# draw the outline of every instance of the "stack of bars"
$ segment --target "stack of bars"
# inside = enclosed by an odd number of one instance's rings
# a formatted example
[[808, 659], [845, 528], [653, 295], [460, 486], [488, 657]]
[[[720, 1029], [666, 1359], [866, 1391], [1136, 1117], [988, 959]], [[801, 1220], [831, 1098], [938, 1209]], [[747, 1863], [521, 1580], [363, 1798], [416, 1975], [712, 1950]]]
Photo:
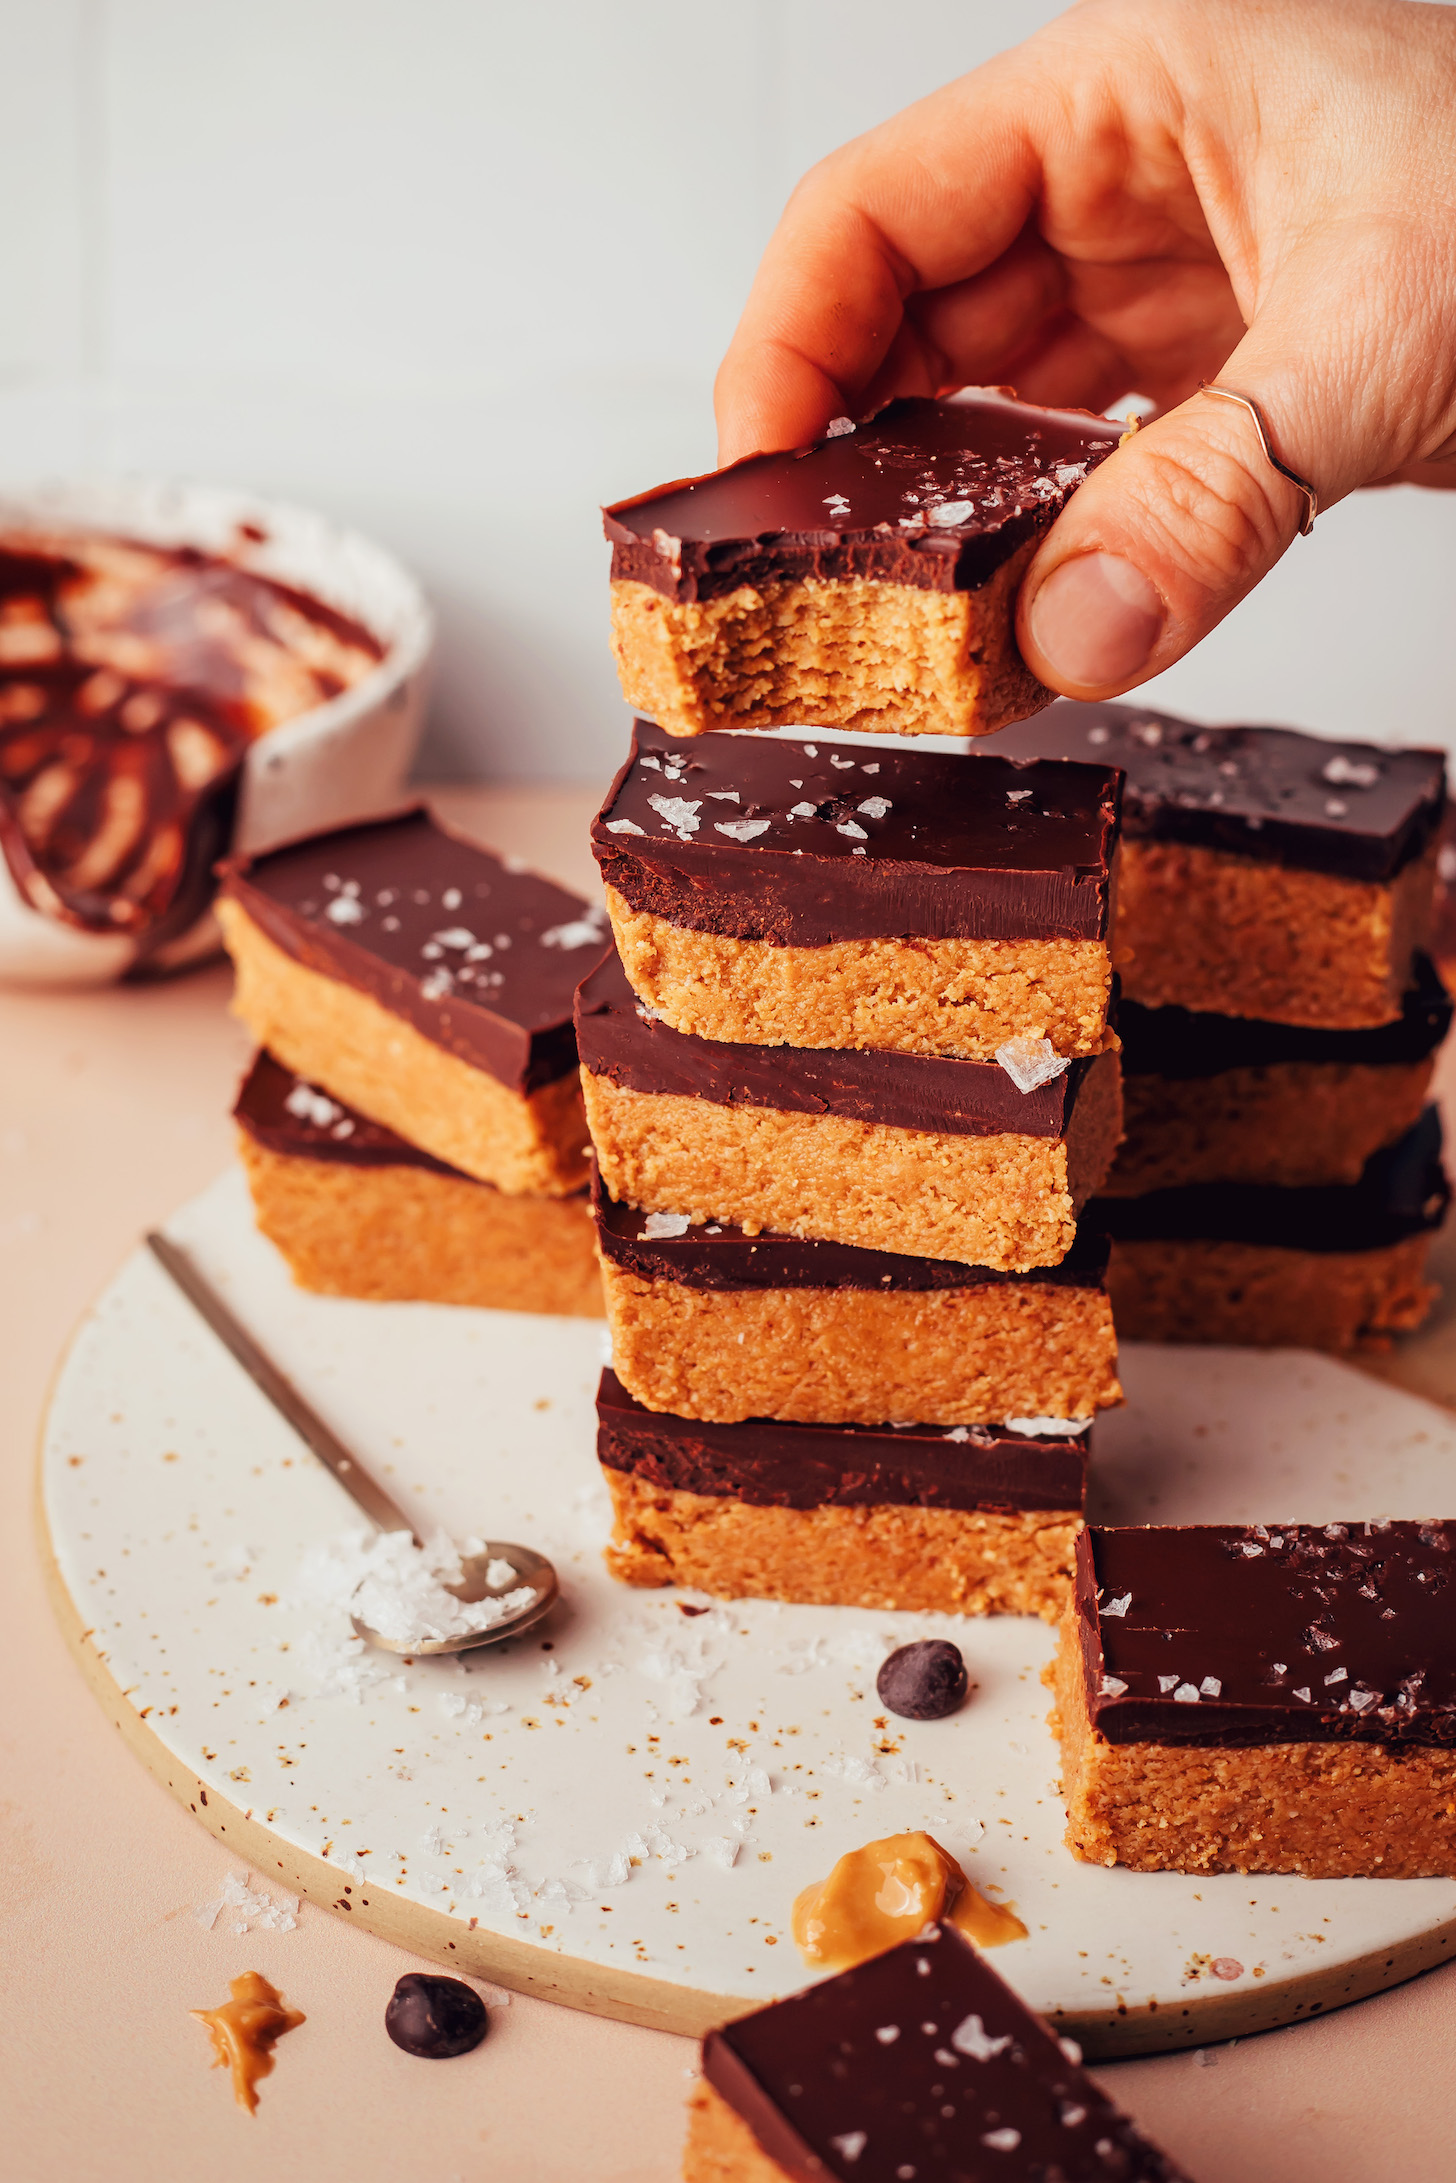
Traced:
[[611, 509], [615, 643], [628, 699], [652, 707], [592, 829], [617, 951], [581, 987], [577, 1018], [613, 1367], [601, 1380], [599, 1450], [616, 1509], [609, 1565], [625, 1582], [872, 1608], [1057, 1615], [1070, 1585], [1093, 1416], [1120, 1398], [1104, 1244], [1078, 1223], [1106, 1176], [1122, 1127], [1110, 940], [1120, 781], [1109, 764], [1049, 764], [700, 729], [783, 724], [983, 734], [1045, 697], [1017, 662], [1010, 631], [1015, 580], [1042, 531], [1116, 435], [1102, 422], [985, 400], [901, 403], [798, 454], [768, 457]]
[[318, 837], [226, 868], [218, 909], [238, 977], [234, 1007], [260, 1045], [235, 1107], [240, 1149], [260, 1228], [281, 1250], [301, 1286], [334, 1295], [598, 1316], [601, 1308], [587, 1195], [588, 1153], [572, 1021], [572, 994], [584, 965], [602, 954], [601, 915], [569, 891], [469, 844], [418, 811]]
[[1126, 773], [1115, 965], [1120, 979], [1127, 1137], [1090, 1217], [1112, 1239], [1109, 1285], [1123, 1338], [1346, 1350], [1378, 1348], [1422, 1321], [1435, 1293], [1425, 1277], [1429, 1248], [1449, 1202], [1437, 1109], [1426, 1104], [1437, 1050], [1451, 1023], [1451, 1004], [1427, 954], [1445, 792], [1441, 752], [1332, 742], [1273, 727], [1211, 728], [1129, 707], [1061, 704], [996, 739], [1009, 756], [1113, 763]]

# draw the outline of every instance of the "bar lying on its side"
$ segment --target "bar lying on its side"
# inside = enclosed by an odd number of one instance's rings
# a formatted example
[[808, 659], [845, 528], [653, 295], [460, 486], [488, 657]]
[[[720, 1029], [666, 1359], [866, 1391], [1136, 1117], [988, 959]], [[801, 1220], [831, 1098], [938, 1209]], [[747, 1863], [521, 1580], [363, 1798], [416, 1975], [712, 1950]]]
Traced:
[[1076, 1592], [1063, 1621], [1054, 1681], [1070, 1847], [1082, 1860], [1143, 1870], [1286, 1872], [1326, 1878], [1456, 1876], [1456, 1636], [1447, 1599], [1456, 1553], [1456, 1522], [1387, 1522], [1088, 1530], [1078, 1540]]

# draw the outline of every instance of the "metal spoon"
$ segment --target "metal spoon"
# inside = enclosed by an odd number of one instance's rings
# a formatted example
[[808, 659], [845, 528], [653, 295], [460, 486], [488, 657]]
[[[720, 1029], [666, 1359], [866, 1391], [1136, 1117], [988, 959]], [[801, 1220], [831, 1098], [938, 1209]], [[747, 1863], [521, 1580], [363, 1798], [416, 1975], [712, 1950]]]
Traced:
[[[153, 1230], [144, 1237], [149, 1250], [269, 1401], [310, 1448], [380, 1532], [408, 1532], [417, 1546], [422, 1544], [407, 1515], [373, 1479], [242, 1326], [184, 1251], [162, 1234]], [[534, 1597], [484, 1630], [406, 1643], [382, 1635], [357, 1617], [351, 1617], [356, 1633], [381, 1648], [411, 1657], [454, 1653], [516, 1637], [543, 1619], [559, 1597], [559, 1582], [552, 1562], [534, 1550], [514, 1543], [491, 1541], [478, 1552], [461, 1556], [462, 1576], [443, 1587], [464, 1605], [502, 1597], [526, 1585]], [[491, 1562], [505, 1561], [514, 1572], [510, 1583], [491, 1585], [487, 1572]]]

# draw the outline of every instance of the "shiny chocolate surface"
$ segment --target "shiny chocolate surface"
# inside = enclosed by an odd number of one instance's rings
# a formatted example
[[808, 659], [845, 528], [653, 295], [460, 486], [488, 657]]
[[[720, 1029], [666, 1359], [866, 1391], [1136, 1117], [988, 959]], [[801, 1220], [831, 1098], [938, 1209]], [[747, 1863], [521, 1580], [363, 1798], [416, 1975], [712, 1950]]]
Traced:
[[592, 827], [593, 848], [605, 880], [635, 908], [694, 929], [781, 945], [813, 946], [857, 938], [1102, 939], [1107, 935], [1111, 862], [1117, 838], [1120, 782], [1115, 769], [907, 751], [854, 752], [832, 742], [724, 734], [696, 739], [688, 748], [639, 719], [632, 749]]
[[456, 837], [419, 809], [403, 816], [320, 836], [256, 859], [228, 863], [223, 888], [278, 947], [303, 966], [363, 991], [433, 1042], [523, 1094], [566, 1075], [577, 1062], [572, 1013], [574, 987], [604, 947], [602, 915], [573, 892]]
[[1078, 1540], [1076, 1600], [1090, 1718], [1109, 1741], [1228, 1746], [1347, 1740], [1456, 1746], [1456, 1623], [1452, 1616], [1456, 1521], [1092, 1529]]
[[599, 1458], [604, 1466], [637, 1475], [658, 1488], [794, 1509], [891, 1504], [964, 1510], [1080, 1510], [1083, 1505], [1089, 1435], [1023, 1435], [998, 1426], [824, 1426], [755, 1419], [739, 1423], [706, 1423], [648, 1411], [631, 1397], [612, 1371], [602, 1373], [597, 1396]]
[[1329, 740], [1276, 726], [1208, 726], [1131, 705], [1062, 702], [988, 739], [988, 752], [1010, 757], [1091, 760], [1124, 768], [1123, 829], [1126, 837], [1178, 841], [1363, 882], [1388, 882], [1426, 849], [1440, 825], [1445, 801], [1444, 752]]
[[719, 1042], [679, 1032], [649, 1015], [638, 1001], [614, 951], [584, 980], [577, 997], [577, 1038], [583, 1067], [633, 1091], [703, 1098], [710, 1102], [848, 1119], [933, 1134], [980, 1136], [1010, 1133], [1054, 1141], [1064, 1136], [1087, 1073], [1101, 1057], [1075, 1059], [1052, 1081], [1023, 1094], [1001, 1064], [864, 1049], [812, 1049]]
[[866, 578], [940, 591], [975, 589], [986, 583], [1022, 544], [1050, 526], [1090, 470], [1116, 450], [1122, 428], [1084, 411], [1049, 411], [979, 390], [949, 401], [914, 398], [893, 400], [868, 421], [850, 425], [803, 449], [752, 456], [721, 471], [668, 484], [604, 510], [604, 532], [613, 545], [612, 576], [642, 581], [667, 596], [690, 601], [777, 579]]
[[703, 2049], [703, 2077], [749, 2127], [764, 2153], [799, 2183], [989, 2183], [1105, 2183], [1179, 2183], [1180, 2172], [1119, 2112], [1047, 2026], [1029, 2011], [970, 1942], [948, 1926], [931, 1926], [917, 1938], [709, 2034]]

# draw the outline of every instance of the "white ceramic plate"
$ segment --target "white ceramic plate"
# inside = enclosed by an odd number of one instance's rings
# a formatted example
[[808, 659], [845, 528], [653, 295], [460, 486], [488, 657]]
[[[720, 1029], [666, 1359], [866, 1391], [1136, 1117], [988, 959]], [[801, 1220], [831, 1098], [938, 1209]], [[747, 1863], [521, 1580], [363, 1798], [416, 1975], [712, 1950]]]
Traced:
[[[426, 1306], [362, 1304], [303, 1296], [253, 1228], [241, 1177], [229, 1174], [170, 1226], [338, 1430], [429, 1521], [540, 1546], [559, 1563], [567, 1604], [545, 1634], [456, 1663], [343, 1658], [344, 1622], [289, 1603], [305, 1548], [350, 1526], [351, 1507], [143, 1253], [129, 1261], [76, 1335], [44, 1431], [44, 1500], [65, 1621], [103, 1697], [152, 1768], [211, 1826], [269, 1874], [426, 1953], [585, 2006], [687, 2030], [806, 1982], [787, 1924], [794, 1894], [864, 1839], [925, 1825], [986, 1891], [1015, 1903], [1031, 1937], [999, 1950], [995, 1963], [1035, 2008], [1066, 2019], [1091, 2052], [1148, 2051], [1287, 2021], [1398, 1980], [1444, 1955], [1456, 1930], [1456, 1881], [1342, 1881], [1132, 1874], [1078, 1865], [1064, 1848], [1042, 1670], [1052, 1633], [1027, 1620], [969, 1621], [747, 1602], [729, 1606], [615, 1586], [599, 1560], [608, 1522], [592, 1444], [602, 1333], [590, 1323]], [[1311, 1520], [1452, 1513], [1456, 1418], [1326, 1359], [1302, 1354], [1132, 1348], [1123, 1357], [1130, 1407], [1099, 1424], [1099, 1514], [1123, 1520]], [[891, 1643], [944, 1632], [963, 1645], [976, 1685], [972, 1703], [942, 1724], [887, 1721], [874, 1697], [874, 1671]]]

